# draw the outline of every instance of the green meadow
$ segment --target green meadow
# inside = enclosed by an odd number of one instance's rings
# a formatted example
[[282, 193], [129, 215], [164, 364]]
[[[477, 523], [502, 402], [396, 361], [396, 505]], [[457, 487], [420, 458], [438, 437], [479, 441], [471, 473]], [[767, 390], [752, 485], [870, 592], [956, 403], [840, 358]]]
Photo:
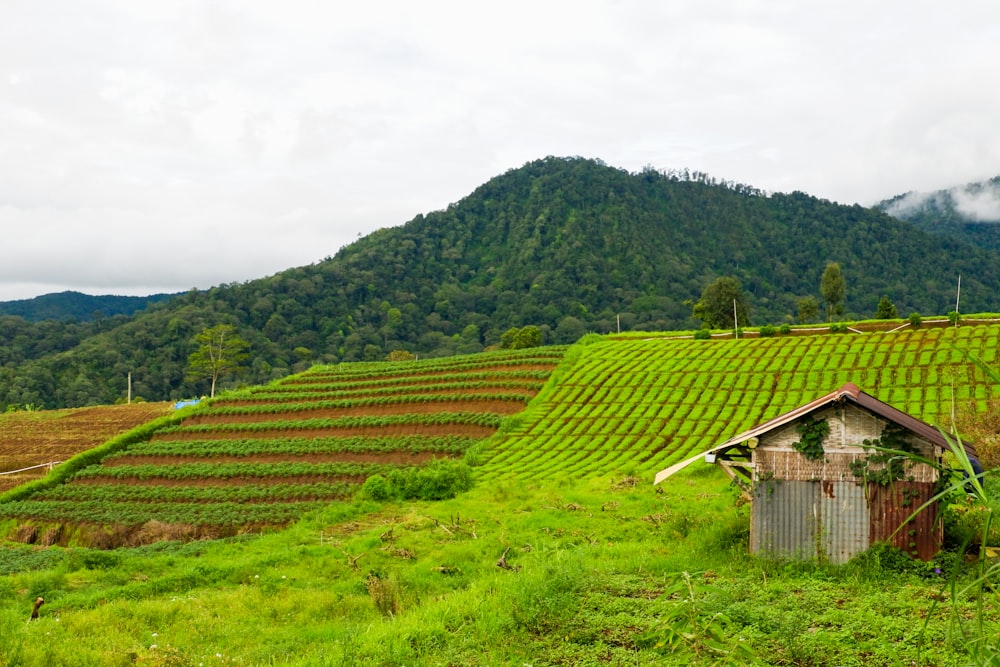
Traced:
[[[955, 492], [945, 521], [949, 549], [927, 564], [880, 546], [843, 566], [752, 557], [748, 553], [749, 509], [721, 471], [700, 463], [654, 488], [655, 471], [848, 382], [924, 420], [945, 424], [954, 410], [989, 411], [995, 394], [991, 377], [969, 361], [966, 351], [994, 363], [1000, 326], [966, 326], [905, 332], [704, 340], [670, 337], [588, 338], [567, 350], [523, 412], [504, 414], [488, 438], [435, 443], [469, 468], [472, 487], [444, 500], [401, 500], [372, 480], [393, 478], [391, 468], [328, 490], [287, 524], [215, 540], [161, 541], [139, 547], [98, 550], [73, 545], [49, 547], [8, 543], [0, 549], [0, 665], [917, 665], [995, 664], [1000, 622], [996, 593], [980, 583], [995, 582], [990, 559], [976, 559], [978, 535], [993, 506]], [[261, 435], [266, 445], [239, 429], [231, 440], [190, 436], [198, 452], [261, 452], [272, 446], [299, 453], [311, 451], [299, 435]], [[197, 485], [180, 485], [173, 503], [262, 508], [261, 496], [251, 489], [226, 492], [218, 503]], [[173, 436], [128, 444], [112, 453], [117, 457], [142, 456], [174, 456], [184, 442]], [[101, 503], [100, 491], [74, 491], [62, 501], [54, 485], [45, 503]], [[2, 509], [0, 532], [10, 535], [25, 518]], [[382, 376], [364, 382], [390, 388], [399, 367], [386, 363]], [[129, 489], [115, 503], [144, 502], [140, 485], [115, 484]], [[276, 483], [273, 505], [303, 496]], [[509, 378], [491, 392], [504, 397], [521, 381]], [[27, 620], [37, 596], [46, 598], [38, 620]], [[62, 487], [96, 488], [84, 475]], [[346, 450], [363, 446], [356, 434], [343, 436]], [[302, 386], [287, 389], [302, 404]], [[316, 401], [347, 400], [335, 394]], [[988, 477], [987, 496], [997, 493]]]

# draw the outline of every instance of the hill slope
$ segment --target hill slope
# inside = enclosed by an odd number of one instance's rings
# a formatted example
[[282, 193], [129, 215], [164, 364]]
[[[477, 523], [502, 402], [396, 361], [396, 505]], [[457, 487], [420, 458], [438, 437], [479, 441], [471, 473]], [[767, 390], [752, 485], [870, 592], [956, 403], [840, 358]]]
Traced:
[[1000, 254], [923, 233], [876, 210], [835, 204], [800, 193], [767, 195], [750, 187], [719, 183], [700, 175], [662, 173], [649, 169], [635, 175], [591, 160], [547, 158], [497, 176], [448, 209], [421, 215], [402, 226], [372, 233], [319, 264], [292, 269], [268, 278], [180, 295], [123, 322], [115, 320], [87, 332], [69, 331], [56, 324], [13, 335], [18, 344], [0, 355], [11, 359], [0, 371], [0, 405], [32, 403], [48, 407], [113, 402], [124, 395], [128, 373], [132, 374], [135, 393], [149, 400], [205, 394], [207, 384], [184, 379], [193, 337], [203, 328], [228, 321], [252, 344], [253, 363], [242, 380], [257, 385], [319, 363], [384, 359], [389, 350], [406, 349], [425, 357], [474, 352], [499, 341], [508, 327], [538, 325], [548, 343], [571, 343], [588, 331], [677, 329], [695, 326], [689, 304], [714, 277], [733, 274], [742, 281], [757, 324], [792, 319], [798, 297], [816, 293], [826, 261], [840, 261], [847, 281], [847, 313], [870, 315], [882, 294], [889, 295], [901, 312], [944, 313], [953, 308], [955, 276], [962, 273], [963, 312], [996, 311], [1000, 282]]
[[[121, 541], [159, 539], [164, 536], [139, 530], [147, 521], [179, 527], [173, 534], [220, 535], [236, 528], [286, 524], [308, 510], [350, 495], [372, 474], [388, 475], [436, 457], [460, 457], [477, 441], [497, 433], [477, 446], [486, 460], [480, 479], [541, 479], [556, 476], [591, 478], [615, 475], [651, 480], [654, 472], [852, 381], [868, 393], [927, 422], [942, 424], [953, 409], [985, 410], [996, 389], [963, 353], [972, 352], [994, 364], [1000, 344], [1000, 324], [875, 333], [711, 340], [676, 337], [597, 338], [570, 348], [543, 348], [396, 364], [351, 364], [323, 367], [219, 400], [190, 416], [180, 426], [160, 429], [150, 441], [133, 446], [75, 474], [70, 483], [0, 506], [0, 517], [47, 523], [95, 523], [121, 526]], [[559, 367], [525, 412], [517, 415], [537, 392], [560, 357]]]

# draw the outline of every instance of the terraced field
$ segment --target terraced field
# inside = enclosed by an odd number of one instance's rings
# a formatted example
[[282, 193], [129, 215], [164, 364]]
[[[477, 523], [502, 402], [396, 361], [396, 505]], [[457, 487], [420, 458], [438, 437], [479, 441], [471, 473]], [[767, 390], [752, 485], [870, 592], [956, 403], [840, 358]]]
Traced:
[[94, 524], [137, 527], [152, 521], [165, 524], [200, 527], [199, 534], [219, 534], [264, 526], [286, 525], [314, 507], [351, 495], [369, 475], [421, 465], [434, 458], [460, 458], [472, 444], [496, 432], [504, 416], [521, 411], [540, 389], [566, 350], [555, 347], [396, 363], [361, 363], [322, 367], [263, 386], [223, 397], [193, 411], [178, 425], [159, 428], [148, 441], [135, 444], [75, 473], [68, 483], [52, 486], [21, 500], [0, 504], [0, 517], [50, 524]]
[[519, 427], [491, 440], [492, 456], [485, 468], [491, 476], [541, 477], [557, 474], [584, 476], [626, 472], [650, 478], [658, 470], [721, 442], [735, 434], [836, 389], [850, 381], [876, 397], [928, 422], [940, 423], [954, 405], [973, 403], [981, 411], [994, 390], [980, 370], [969, 363], [962, 350], [973, 351], [988, 363], [995, 364], [1000, 343], [1000, 326], [985, 325], [875, 333], [716, 340], [659, 338], [601, 341], [571, 352], [572, 366], [559, 369], [560, 382], [521, 417]]

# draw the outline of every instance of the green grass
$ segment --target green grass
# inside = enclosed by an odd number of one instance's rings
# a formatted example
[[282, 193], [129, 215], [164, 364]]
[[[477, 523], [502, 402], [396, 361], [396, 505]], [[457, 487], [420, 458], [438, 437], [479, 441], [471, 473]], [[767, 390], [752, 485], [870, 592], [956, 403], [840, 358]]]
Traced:
[[[721, 664], [718, 656], [705, 648], [712, 643], [708, 620], [725, 616], [723, 643], [766, 664], [820, 665], [963, 664], [967, 657], [938, 598], [946, 584], [930, 565], [895, 560], [888, 554], [840, 567], [769, 561], [746, 556], [747, 510], [735, 506], [736, 495], [716, 469], [705, 469], [682, 477], [660, 492], [632, 478], [550, 478], [545, 482], [480, 480], [476, 489], [450, 501], [380, 505], [361, 501], [326, 506], [282, 533], [227, 541], [162, 544], [114, 551], [8, 548], [0, 556], [0, 664], [36, 665], [51, 664], [438, 665], [442, 664], [539, 665]], [[36, 595], [47, 598], [40, 621], [24, 623]], [[666, 642], [676, 629], [692, 635], [669, 648]], [[987, 602], [988, 627], [997, 630], [997, 608]], [[932, 619], [923, 635], [916, 620], [926, 616]], [[972, 612], [974, 602], [961, 600], [962, 609]], [[502, 555], [510, 569], [496, 566]]]

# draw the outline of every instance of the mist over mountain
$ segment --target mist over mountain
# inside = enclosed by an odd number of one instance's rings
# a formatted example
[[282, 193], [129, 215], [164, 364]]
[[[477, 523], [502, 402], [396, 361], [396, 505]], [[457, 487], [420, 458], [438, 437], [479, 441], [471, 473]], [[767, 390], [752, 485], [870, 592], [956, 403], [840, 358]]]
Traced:
[[719, 181], [700, 173], [645, 170], [634, 174], [590, 159], [548, 157], [494, 177], [458, 202], [364, 237], [321, 262], [255, 280], [186, 293], [150, 305], [141, 313], [90, 322], [28, 321], [20, 317], [0, 317], [0, 406], [30, 403], [47, 407], [113, 402], [124, 397], [131, 373], [134, 394], [149, 399], [174, 399], [206, 392], [206, 385], [183, 377], [195, 334], [209, 326], [230, 322], [251, 343], [252, 363], [243, 377], [228, 382], [262, 383], [317, 363], [383, 359], [394, 349], [429, 356], [474, 352], [495, 344], [509, 327], [539, 326], [547, 343], [570, 343], [586, 332], [696, 328], [691, 306], [708, 283], [720, 276], [736, 276], [746, 292], [753, 325], [795, 321], [799, 297], [819, 295], [819, 281], [827, 262], [840, 262], [847, 285], [845, 318], [871, 317], [882, 294], [890, 297], [901, 313], [943, 314], [954, 307], [955, 278], [962, 273], [962, 312], [998, 310], [1000, 253], [921, 230], [874, 207], [845, 206], [800, 193], [768, 194], [750, 186]]
[[1000, 175], [987, 181], [972, 183], [947, 189], [929, 192], [909, 192], [882, 202], [877, 206], [891, 216], [907, 221], [922, 230], [934, 234], [962, 240], [975, 245], [996, 250], [1000, 248]]

